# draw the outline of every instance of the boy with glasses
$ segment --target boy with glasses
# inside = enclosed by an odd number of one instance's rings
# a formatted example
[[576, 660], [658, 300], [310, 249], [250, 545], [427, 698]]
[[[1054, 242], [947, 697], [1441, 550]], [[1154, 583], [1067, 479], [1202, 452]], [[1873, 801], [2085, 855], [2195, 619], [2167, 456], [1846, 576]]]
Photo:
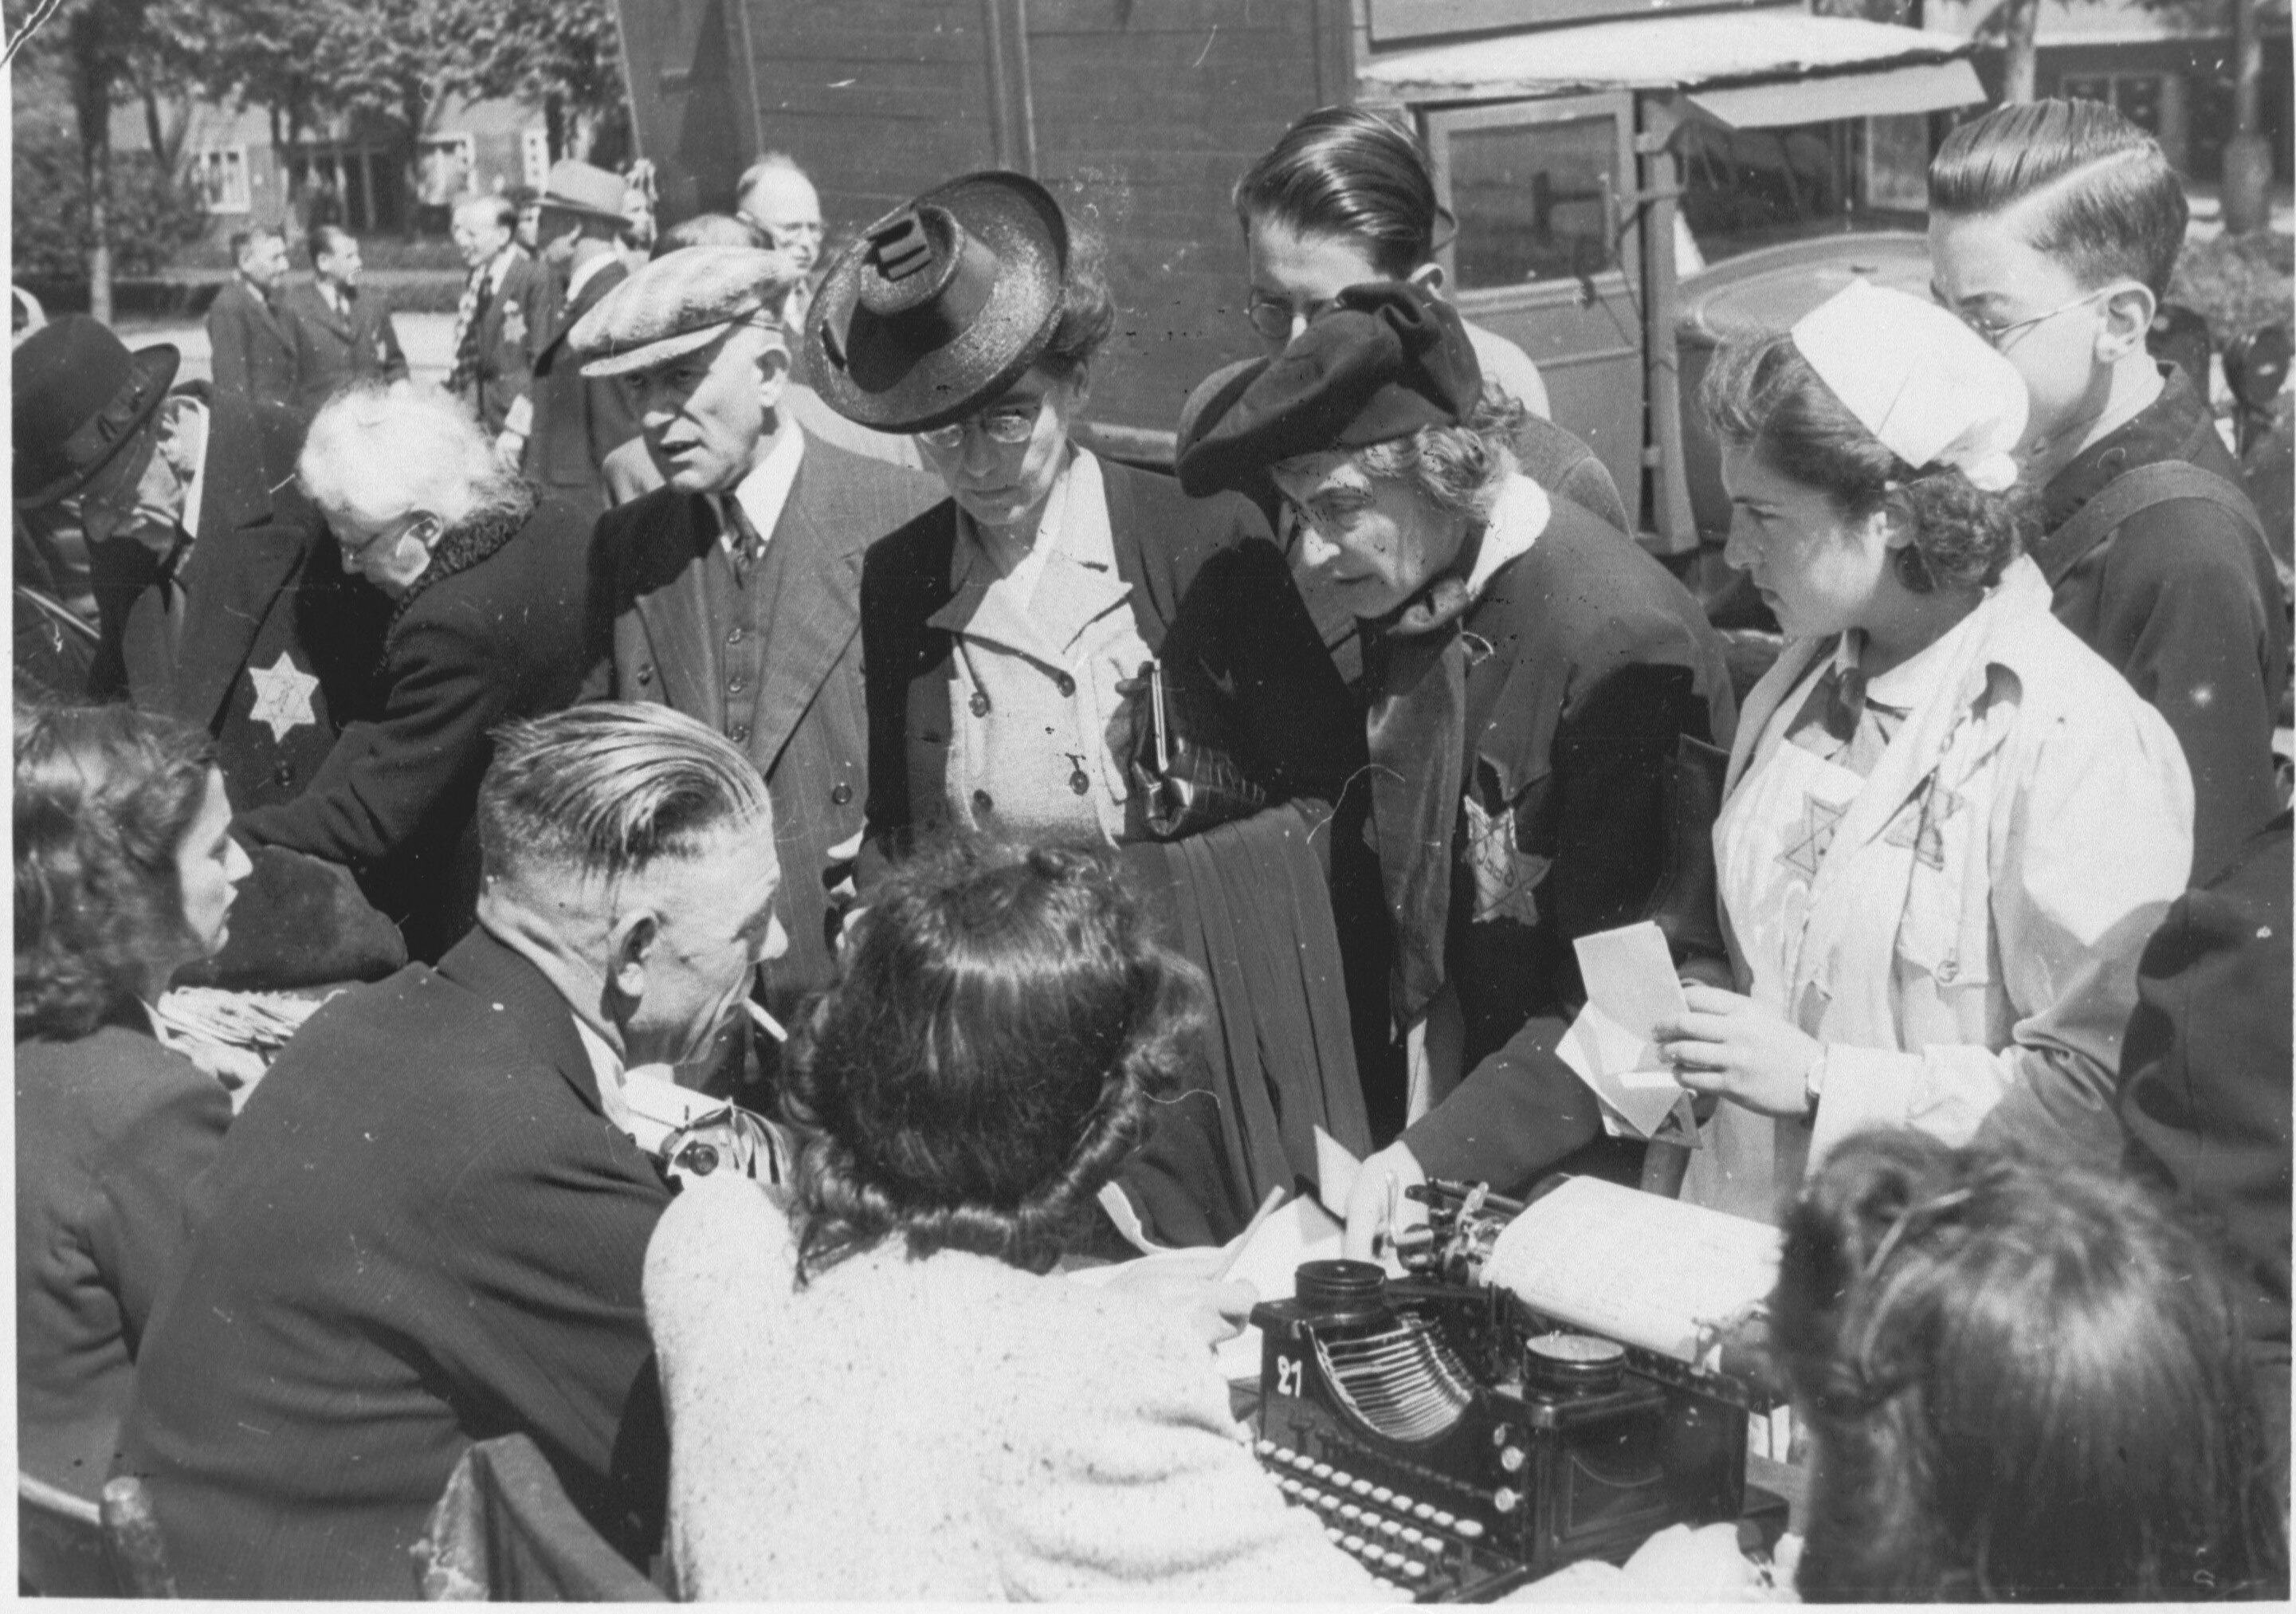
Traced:
[[2279, 807], [2270, 738], [2288, 676], [2288, 633], [2282, 594], [2235, 463], [2217, 433], [2206, 400], [2206, 381], [2152, 360], [2145, 340], [2183, 242], [2188, 210], [2180, 183], [2154, 139], [2101, 103], [2054, 100], [1999, 108], [1953, 132], [1929, 170], [1933, 293], [2011, 360], [2028, 384], [2031, 414], [2020, 452], [2027, 485], [2038, 490], [2041, 533], [2032, 550], [2054, 587], [2054, 612], [2162, 713], [2183, 745], [2196, 793], [2194, 879], [2206, 879]]

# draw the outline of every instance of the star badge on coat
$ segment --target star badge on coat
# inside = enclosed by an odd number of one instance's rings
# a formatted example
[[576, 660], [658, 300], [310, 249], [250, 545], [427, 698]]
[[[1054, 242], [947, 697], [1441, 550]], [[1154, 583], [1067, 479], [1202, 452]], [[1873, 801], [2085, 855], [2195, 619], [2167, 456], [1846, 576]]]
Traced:
[[1470, 793], [1464, 799], [1467, 831], [1466, 852], [1476, 890], [1474, 921], [1510, 920], [1530, 927], [1538, 922], [1537, 889], [1551, 869], [1553, 858], [1525, 851], [1516, 844], [1516, 815], [1513, 806], [1492, 815]]
[[318, 687], [319, 679], [296, 667], [289, 654], [283, 651], [271, 668], [250, 668], [254, 688], [250, 720], [270, 726], [276, 742], [283, 742], [294, 729], [305, 725], [318, 725], [311, 698]]
[[1833, 804], [1812, 796], [1807, 798], [1802, 823], [1798, 832], [1792, 834], [1778, 861], [1814, 881], [1840, 822], [1848, 810], [1848, 803]]

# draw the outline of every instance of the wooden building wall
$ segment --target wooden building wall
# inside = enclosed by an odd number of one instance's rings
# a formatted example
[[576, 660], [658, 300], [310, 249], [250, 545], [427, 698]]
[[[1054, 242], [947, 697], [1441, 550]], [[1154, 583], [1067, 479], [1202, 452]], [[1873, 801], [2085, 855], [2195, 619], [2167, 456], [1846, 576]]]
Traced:
[[1110, 423], [1168, 430], [1189, 388], [1218, 365], [1256, 350], [1243, 321], [1244, 258], [1227, 197], [1236, 177], [1300, 112], [1349, 95], [1349, 0], [621, 0], [641, 146], [663, 169], [666, 219], [731, 205], [734, 178], [758, 150], [785, 149], [816, 178], [833, 239], [841, 240], [939, 178], [996, 165], [1032, 172], [1108, 241], [1110, 276], [1122, 316], [1093, 379], [1093, 417]]

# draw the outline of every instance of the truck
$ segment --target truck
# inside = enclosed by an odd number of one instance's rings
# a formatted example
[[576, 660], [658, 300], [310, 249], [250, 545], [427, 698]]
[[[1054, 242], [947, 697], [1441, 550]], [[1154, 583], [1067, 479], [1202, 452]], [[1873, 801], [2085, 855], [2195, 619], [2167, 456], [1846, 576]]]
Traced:
[[1805, 5], [1709, 0], [618, 0], [638, 151], [655, 164], [664, 221], [732, 207], [739, 173], [759, 152], [786, 151], [815, 178], [832, 230], [847, 237], [942, 177], [991, 166], [1033, 175], [1106, 240], [1119, 325], [1094, 369], [1090, 441], [1136, 463], [1169, 463], [1179, 407], [1201, 377], [1258, 349], [1244, 316], [1248, 270], [1230, 195], [1236, 178], [1301, 112], [1334, 102], [1369, 105], [1407, 123], [1425, 143], [1451, 226], [1439, 250], [1452, 293], [1466, 315], [1520, 344], [1544, 373], [1556, 421], [1589, 443], [1612, 472], [1640, 538], [1723, 612], [1730, 608], [1718, 548], [1728, 525], [1711, 447], [1686, 406], [1714, 342], [1739, 330], [1781, 328], [1854, 274], [1924, 292], [1923, 184], [1937, 117], [1985, 98], [1964, 39], [1863, 17], [1816, 14]]

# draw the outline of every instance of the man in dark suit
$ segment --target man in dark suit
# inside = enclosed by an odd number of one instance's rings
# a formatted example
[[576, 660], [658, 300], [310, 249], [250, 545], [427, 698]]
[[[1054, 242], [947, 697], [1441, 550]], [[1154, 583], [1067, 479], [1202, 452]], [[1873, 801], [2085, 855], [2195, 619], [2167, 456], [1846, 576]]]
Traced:
[[29, 337], [13, 354], [17, 506], [27, 513], [58, 505], [78, 518], [101, 628], [86, 693], [99, 699], [121, 696], [210, 731], [234, 804], [242, 808], [291, 798], [310, 782], [342, 722], [364, 702], [380, 641], [381, 616], [348, 579], [291, 481], [303, 418], [287, 407], [191, 388], [169, 394], [177, 358], [172, 347], [129, 351], [99, 322], [71, 315]]
[[434, 962], [471, 927], [480, 883], [473, 808], [498, 723], [559, 709], [575, 700], [586, 668], [583, 595], [589, 513], [534, 492], [499, 466], [483, 436], [455, 405], [433, 394], [390, 394], [369, 388], [338, 396], [315, 417], [298, 476], [340, 546], [343, 561], [391, 602], [374, 711], [346, 726], [308, 790], [241, 815], [235, 830], [250, 844], [285, 848], [348, 867], [376, 906], [400, 924], [410, 956]]
[[297, 325], [278, 302], [290, 267], [283, 235], [269, 226], [257, 226], [231, 236], [235, 275], [218, 291], [204, 320], [212, 352], [211, 372], [217, 392], [260, 404], [290, 404], [296, 398], [300, 357]]
[[393, 383], [407, 380], [408, 365], [399, 344], [387, 302], [378, 295], [361, 293], [358, 283], [362, 269], [358, 241], [339, 226], [322, 225], [313, 228], [308, 241], [316, 278], [312, 286], [289, 289], [285, 307], [296, 323], [300, 355], [297, 397], [303, 407], [314, 409], [347, 381], [373, 379]]
[[177, 1282], [162, 1295], [142, 1344], [120, 1468], [147, 1479], [179, 1589], [193, 1597], [414, 1597], [413, 1548], [458, 1458], [472, 1442], [521, 1431], [535, 1439], [587, 1519], [635, 1559], [658, 1543], [667, 1462], [641, 1291], [644, 1251], [669, 1193], [661, 1168], [634, 1142], [626, 1093], [650, 1079], [637, 1068], [689, 1059], [734, 1012], [758, 964], [778, 947], [770, 808], [753, 768], [725, 739], [660, 708], [589, 706], [507, 729], [480, 802], [488, 881], [480, 926], [434, 969], [420, 964], [323, 1008], [270, 1069], [193, 1198], [192, 1241]]
[[549, 491], [596, 515], [607, 506], [602, 470], [608, 455], [640, 436], [626, 381], [619, 378], [586, 379], [566, 340], [575, 324], [628, 275], [614, 243], [626, 222], [619, 209], [624, 184], [616, 175], [570, 159], [554, 165], [540, 201], [544, 258], [559, 280], [536, 348], [533, 384], [526, 398], [512, 404], [504, 421], [504, 440], [520, 445], [522, 472]]
[[776, 1010], [833, 978], [831, 889], [857, 847], [866, 795], [867, 728], [859, 642], [859, 585], [863, 551], [944, 496], [939, 483], [809, 440], [779, 406], [787, 373], [787, 343], [777, 316], [791, 270], [782, 255], [733, 247], [690, 247], [648, 264], [587, 315], [571, 338], [589, 375], [630, 375], [648, 447], [669, 484], [601, 518], [591, 553], [591, 695], [667, 703], [705, 722], [742, 747], [770, 785], [784, 879], [780, 914], [791, 939], [787, 959], [767, 983]]
[[509, 408], [530, 389], [536, 344], [550, 298], [546, 271], [514, 242], [517, 209], [505, 196], [468, 197], [455, 209], [452, 237], [470, 272], [457, 313], [451, 367], [445, 389], [468, 406], [499, 447], [515, 463], [514, 446], [499, 443]]

